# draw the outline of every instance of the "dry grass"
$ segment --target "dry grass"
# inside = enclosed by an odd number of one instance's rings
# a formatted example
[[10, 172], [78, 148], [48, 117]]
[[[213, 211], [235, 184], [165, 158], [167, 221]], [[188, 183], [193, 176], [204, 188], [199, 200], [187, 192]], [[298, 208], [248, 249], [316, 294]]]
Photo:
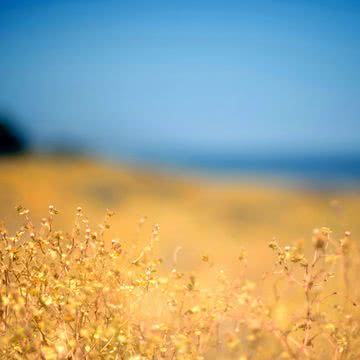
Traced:
[[[282, 247], [274, 240], [268, 244], [275, 254], [274, 268], [264, 275], [262, 282], [256, 283], [246, 279], [246, 263], [257, 259], [246, 259], [244, 251], [238, 258], [238, 276], [229, 276], [213, 264], [206, 254], [200, 260], [206, 268], [207, 277], [177, 270], [178, 249], [174, 250], [173, 268], [169, 272], [163, 270], [156, 249], [159, 238], [159, 226], [155, 225], [146, 243], [111, 240], [105, 237], [112, 213], [108, 212], [103, 223], [96, 228], [92, 228], [82, 210], [78, 208], [72, 232], [68, 234], [55, 230], [54, 219], [58, 211], [50, 205], [48, 215], [37, 228], [31, 220], [28, 209], [18, 207], [19, 214], [25, 218], [24, 225], [12, 236], [3, 228], [0, 234], [1, 297], [0, 310], [1, 317], [0, 340], [1, 355], [5, 359], [91, 359], [95, 358], [118, 359], [264, 359], [275, 358], [310, 359], [358, 359], [360, 355], [360, 319], [357, 307], [357, 286], [353, 274], [358, 268], [358, 252], [348, 232], [339, 240], [333, 238], [329, 228], [315, 229], [313, 236], [313, 253], [307, 257], [300, 244]], [[263, 290], [268, 284], [274, 289], [273, 293]], [[289, 305], [291, 312], [284, 310]]]
[[[319, 193], [306, 190], [199, 182], [172, 178], [131, 170], [118, 170], [84, 160], [64, 160], [25, 158], [0, 163], [0, 217], [6, 221], [0, 232], [0, 273], [2, 284], [0, 290], [0, 357], [6, 359], [261, 359], [360, 359], [360, 335], [359, 290], [356, 277], [360, 269], [360, 255], [356, 238], [360, 228], [357, 215], [360, 210], [358, 193], [344, 191]], [[91, 225], [104, 214], [107, 202], [117, 213], [107, 212], [104, 221], [98, 226]], [[19, 202], [31, 205], [31, 212], [18, 206], [19, 217], [9, 209]], [[52, 205], [44, 219], [45, 205], [50, 199], [59, 204], [60, 214]], [[83, 204], [86, 215], [80, 207], [74, 214], [75, 204]]]

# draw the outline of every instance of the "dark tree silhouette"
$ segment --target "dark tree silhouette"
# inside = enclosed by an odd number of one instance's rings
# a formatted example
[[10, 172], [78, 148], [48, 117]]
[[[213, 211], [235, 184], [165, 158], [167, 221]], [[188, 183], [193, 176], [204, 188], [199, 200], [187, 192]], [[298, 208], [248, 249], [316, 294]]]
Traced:
[[7, 116], [3, 114], [0, 114], [0, 155], [7, 155], [23, 153], [27, 150], [27, 144], [24, 138], [20, 132], [12, 125], [13, 121]]

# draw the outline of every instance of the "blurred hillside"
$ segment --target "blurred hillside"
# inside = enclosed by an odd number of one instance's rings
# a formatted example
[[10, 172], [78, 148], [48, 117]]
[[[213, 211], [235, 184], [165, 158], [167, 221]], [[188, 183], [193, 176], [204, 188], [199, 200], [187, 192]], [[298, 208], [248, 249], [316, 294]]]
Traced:
[[[230, 269], [236, 269], [237, 257], [243, 247], [248, 250], [249, 255], [257, 258], [267, 251], [265, 244], [275, 236], [282, 244], [304, 239], [305, 245], [310, 243], [312, 228], [326, 226], [341, 234], [350, 228], [355, 239], [360, 234], [360, 223], [358, 216], [360, 209], [360, 191], [355, 189], [320, 191], [257, 183], [234, 182], [175, 176], [122, 166], [96, 162], [87, 158], [43, 156], [25, 156], [14, 158], [5, 158], [0, 161], [0, 218], [12, 229], [22, 221], [16, 217], [14, 207], [19, 204], [29, 208], [37, 223], [46, 215], [50, 202], [60, 210], [56, 226], [70, 230], [74, 220], [77, 206], [82, 206], [92, 223], [101, 223], [107, 208], [115, 211], [116, 215], [113, 219], [109, 237], [136, 241], [140, 238], [145, 239], [149, 236], [153, 224], [159, 224], [161, 229], [160, 249], [166, 266], [171, 266], [175, 247], [182, 247], [179, 263], [179, 267], [195, 269], [205, 248], [209, 257], [227, 264]], [[251, 262], [250, 272], [258, 276], [268, 265], [265, 257], [261, 262]]]

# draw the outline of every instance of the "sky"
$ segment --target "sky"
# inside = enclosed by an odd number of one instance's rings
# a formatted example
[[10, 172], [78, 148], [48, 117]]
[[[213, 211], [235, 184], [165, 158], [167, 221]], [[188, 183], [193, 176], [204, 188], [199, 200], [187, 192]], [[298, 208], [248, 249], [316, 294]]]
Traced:
[[0, 110], [10, 113], [26, 131], [35, 146], [40, 148], [63, 142], [75, 143], [92, 151], [110, 155], [138, 149], [192, 149], [202, 151], [270, 153], [275, 152], [360, 152], [360, 3], [353, 1], [160, 1], [154, 0], [104, 1], [32, 1], [0, 0]]

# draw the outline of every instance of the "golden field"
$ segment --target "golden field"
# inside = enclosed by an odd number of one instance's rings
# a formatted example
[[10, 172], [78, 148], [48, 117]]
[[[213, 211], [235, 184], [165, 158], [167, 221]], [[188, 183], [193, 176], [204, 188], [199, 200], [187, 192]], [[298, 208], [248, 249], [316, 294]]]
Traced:
[[176, 176], [98, 162], [82, 158], [28, 156], [0, 160], [0, 218], [3, 222], [0, 247], [2, 284], [1, 291], [0, 356], [5, 359], [213, 359], [354, 359], [360, 358], [360, 339], [359, 288], [356, 277], [359, 267], [358, 235], [360, 231], [360, 190], [319, 191], [274, 183], [270, 185], [256, 180], [251, 182]]

